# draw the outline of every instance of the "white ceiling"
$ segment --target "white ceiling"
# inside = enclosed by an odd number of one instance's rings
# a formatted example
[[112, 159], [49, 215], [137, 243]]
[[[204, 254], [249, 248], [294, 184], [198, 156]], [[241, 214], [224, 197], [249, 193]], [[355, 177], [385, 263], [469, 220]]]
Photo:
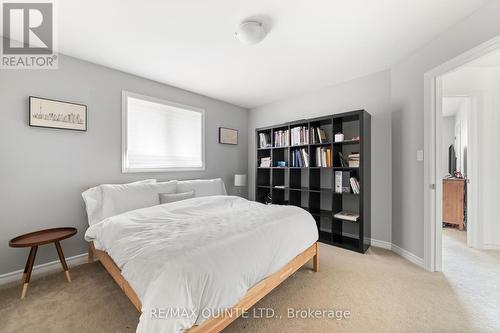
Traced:
[[[60, 52], [72, 56], [128, 72], [249, 108], [257, 106], [386, 69], [428, 42], [434, 37], [484, 4], [488, 0], [292, 0], [214, 0], [210, 1], [182, 0], [159, 1], [149, 0], [134, 1], [130, 0], [57, 0], [59, 45]], [[261, 44], [251, 46], [240, 44], [232, 35], [240, 21], [254, 16], [261, 17], [271, 32]]]

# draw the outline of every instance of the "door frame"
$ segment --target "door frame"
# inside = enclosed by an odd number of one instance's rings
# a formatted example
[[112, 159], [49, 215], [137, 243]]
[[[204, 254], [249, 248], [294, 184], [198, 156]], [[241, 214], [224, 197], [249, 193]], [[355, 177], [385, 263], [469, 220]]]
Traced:
[[[424, 268], [429, 271], [442, 271], [441, 239], [442, 231], [442, 185], [440, 173], [441, 159], [442, 117], [442, 82], [441, 77], [476, 59], [500, 48], [500, 35], [479, 45], [432, 69], [424, 74], [424, 197]], [[474, 230], [476, 238], [479, 230]], [[473, 169], [477, 172], [477, 167]]]

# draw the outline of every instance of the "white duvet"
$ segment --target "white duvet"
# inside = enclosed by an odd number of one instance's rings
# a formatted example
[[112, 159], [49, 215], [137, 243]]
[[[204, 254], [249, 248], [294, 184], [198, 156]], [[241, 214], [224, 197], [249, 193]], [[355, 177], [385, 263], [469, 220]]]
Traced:
[[124, 277], [136, 292], [142, 303], [142, 312], [136, 332], [179, 332], [200, 324], [210, 316], [235, 305], [249, 289], [263, 279], [279, 270], [297, 255], [313, 244], [318, 238], [316, 224], [311, 215], [303, 209], [291, 206], [265, 205], [232, 196], [212, 196], [195, 198], [132, 211], [111, 217], [90, 227], [85, 234], [86, 241], [93, 241], [97, 249], [106, 251], [120, 268]]

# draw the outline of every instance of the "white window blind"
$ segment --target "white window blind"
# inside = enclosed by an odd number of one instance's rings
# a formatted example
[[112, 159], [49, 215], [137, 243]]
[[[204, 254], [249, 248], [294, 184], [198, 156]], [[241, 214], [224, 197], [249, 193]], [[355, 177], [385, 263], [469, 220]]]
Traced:
[[125, 128], [124, 132], [126, 145], [124, 151], [123, 168], [125, 172], [200, 169], [204, 169], [203, 138], [203, 130], [204, 114], [202, 110], [169, 102], [129, 93], [124, 93], [123, 101], [126, 105], [124, 109]]

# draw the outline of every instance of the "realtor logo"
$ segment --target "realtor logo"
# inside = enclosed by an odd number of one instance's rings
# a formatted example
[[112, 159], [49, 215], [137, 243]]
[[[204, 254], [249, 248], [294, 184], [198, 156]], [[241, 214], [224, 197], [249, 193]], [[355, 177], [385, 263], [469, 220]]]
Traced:
[[1, 69], [53, 69], [57, 68], [57, 57], [54, 50], [54, 7], [52, 1], [48, 1], [32, 3], [2, 1], [2, 36]]

